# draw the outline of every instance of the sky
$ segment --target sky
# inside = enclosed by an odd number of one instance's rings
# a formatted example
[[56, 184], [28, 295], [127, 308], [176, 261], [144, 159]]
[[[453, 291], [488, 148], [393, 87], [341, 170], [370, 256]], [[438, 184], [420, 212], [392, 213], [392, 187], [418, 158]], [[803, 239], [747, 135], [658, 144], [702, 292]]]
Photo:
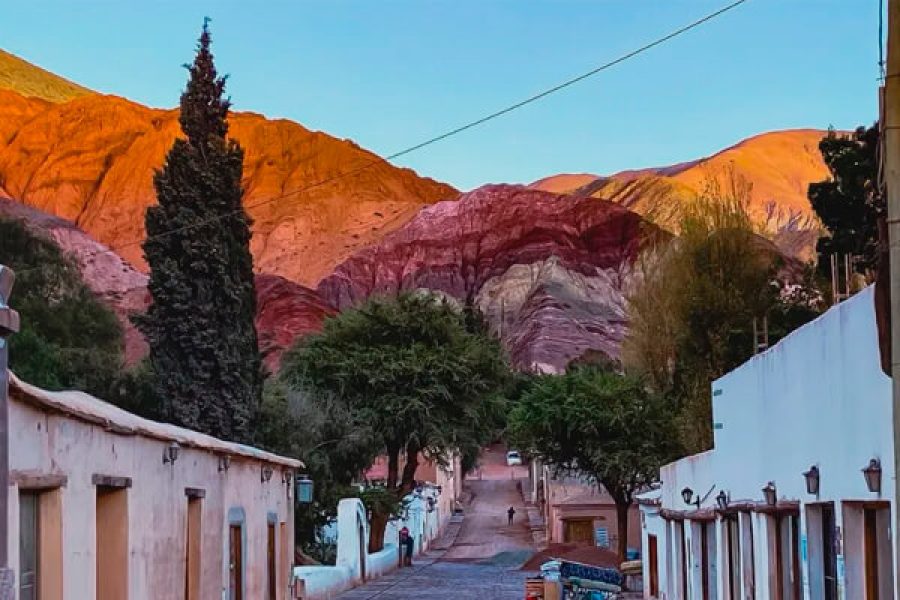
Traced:
[[[162, 108], [176, 105], [187, 76], [181, 65], [191, 60], [204, 15], [212, 18], [213, 48], [220, 71], [229, 74], [228, 87], [235, 108], [290, 119], [340, 138], [348, 138], [384, 157], [525, 98], [633, 50], [727, 4], [728, 0], [299, 0], [284, 1], [0, 0], [0, 47], [89, 88]], [[558, 172], [611, 173], [626, 169], [671, 164], [708, 155], [757, 133], [790, 127], [849, 128], [875, 120], [877, 113], [879, 0], [752, 0], [697, 29], [538, 102], [395, 161], [464, 190], [489, 182], [527, 183]]]

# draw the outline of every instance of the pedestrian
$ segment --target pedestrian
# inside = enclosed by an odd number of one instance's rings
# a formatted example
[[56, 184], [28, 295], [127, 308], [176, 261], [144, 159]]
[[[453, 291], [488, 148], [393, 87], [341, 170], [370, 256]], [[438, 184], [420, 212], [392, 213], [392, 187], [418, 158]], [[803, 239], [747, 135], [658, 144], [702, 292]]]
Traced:
[[414, 547], [414, 537], [410, 534], [408, 534], [405, 541], [406, 546], [405, 549], [405, 560], [406, 566], [412, 566], [412, 559]]
[[512, 525], [514, 520], [514, 516], [516, 512], [514, 508], [515, 507], [510, 506], [507, 512], [508, 518], [508, 525]]
[[410, 537], [408, 528], [404, 526], [399, 533], [399, 543], [400, 565], [401, 567], [406, 566], [406, 554], [407, 542]]

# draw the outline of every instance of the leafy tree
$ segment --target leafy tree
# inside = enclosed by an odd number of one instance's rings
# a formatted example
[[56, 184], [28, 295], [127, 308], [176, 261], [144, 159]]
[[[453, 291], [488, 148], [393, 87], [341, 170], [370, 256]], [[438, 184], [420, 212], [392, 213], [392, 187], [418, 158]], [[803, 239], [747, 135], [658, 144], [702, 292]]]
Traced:
[[337, 503], [341, 498], [359, 496], [359, 489], [351, 486], [362, 471], [371, 465], [380, 450], [376, 437], [370, 426], [349, 411], [345, 405], [326, 394], [316, 396], [291, 389], [280, 380], [269, 380], [266, 385], [260, 412], [255, 424], [255, 442], [267, 450], [303, 460], [307, 474], [314, 482], [314, 500], [311, 505], [299, 506], [295, 512], [297, 540], [308, 554], [318, 554], [317, 532], [336, 516]]
[[122, 366], [123, 333], [115, 315], [92, 292], [84, 283], [77, 265], [51, 240], [31, 230], [22, 221], [0, 218], [0, 262], [17, 271], [17, 281], [12, 301], [21, 318], [21, 331], [10, 338], [10, 368], [26, 381], [48, 389], [78, 389], [104, 398]]
[[817, 249], [820, 255], [819, 267], [821, 272], [827, 274], [829, 262], [828, 257], [834, 254], [855, 256], [855, 268], [871, 282], [873, 278], [878, 256], [878, 222], [886, 213], [885, 201], [877, 181], [879, 133], [877, 124], [869, 128], [859, 127], [851, 135], [842, 135], [830, 130], [820, 143], [819, 148], [831, 175], [827, 180], [810, 184], [808, 194], [811, 205], [829, 233], [818, 240]]
[[147, 209], [146, 220], [147, 238], [142, 246], [150, 269], [149, 288], [153, 301], [147, 313], [134, 319], [149, 342], [152, 370], [158, 374], [159, 396], [165, 399], [164, 414], [175, 423], [228, 439], [250, 441], [252, 422], [261, 400], [262, 374], [254, 320], [256, 307], [250, 249], [250, 219], [243, 210], [241, 186], [243, 151], [234, 139], [227, 138], [229, 101], [223, 98], [225, 79], [217, 75], [210, 49], [210, 34], [205, 22], [194, 63], [187, 67], [191, 75], [181, 99], [180, 125], [186, 137], [176, 139], [154, 181], [158, 205]]
[[650, 250], [641, 259], [641, 283], [629, 297], [630, 329], [623, 348], [624, 363], [630, 371], [646, 376], [656, 391], [670, 397], [677, 408], [680, 436], [686, 451], [693, 453], [708, 449], [712, 443], [712, 420], [709, 388], [711, 381], [747, 360], [754, 352], [753, 324], [755, 319], [761, 328], [763, 317], [768, 321], [769, 341], [773, 343], [817, 314], [819, 297], [809, 280], [809, 269], [782, 256], [771, 242], [756, 233], [746, 209], [748, 188], [735, 184], [725, 190], [713, 185], [702, 196], [682, 210], [679, 223], [680, 237]]
[[559, 470], [586, 475], [608, 492], [616, 504], [618, 525], [618, 553], [625, 560], [628, 536], [628, 510], [637, 494], [656, 480], [660, 467], [675, 457], [678, 451], [670, 406], [658, 395], [652, 394], [641, 380], [587, 366], [573, 369], [564, 375], [539, 377], [510, 414], [510, 437], [520, 447], [539, 456]]
[[[406, 293], [394, 298], [373, 298], [357, 309], [348, 310], [325, 322], [323, 332], [300, 341], [283, 359], [281, 377], [291, 387], [316, 397], [325, 396], [339, 401], [358, 423], [367, 423], [378, 439], [378, 452], [386, 454], [388, 461], [387, 487], [401, 498], [413, 489], [420, 454], [440, 462], [459, 449], [485, 443], [502, 427], [503, 388], [509, 377], [508, 366], [498, 342], [484, 334], [471, 331], [471, 318], [448, 301], [431, 295]], [[382, 544], [387, 515], [374, 514], [371, 550], [379, 550]], [[405, 458], [405, 466], [400, 470], [401, 456]]]

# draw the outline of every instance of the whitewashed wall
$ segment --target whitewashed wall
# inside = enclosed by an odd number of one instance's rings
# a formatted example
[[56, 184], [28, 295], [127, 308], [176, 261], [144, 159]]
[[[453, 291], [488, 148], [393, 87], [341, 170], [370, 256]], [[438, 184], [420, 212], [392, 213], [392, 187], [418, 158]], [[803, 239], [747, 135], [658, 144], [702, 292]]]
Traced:
[[[680, 497], [684, 486], [703, 496], [712, 489], [703, 507], [715, 507], [715, 494], [724, 489], [732, 502], [763, 500], [762, 488], [770, 481], [775, 483], [780, 500], [835, 502], [837, 525], [842, 526], [841, 501], [894, 500], [894, 479], [891, 380], [881, 372], [873, 301], [874, 287], [870, 287], [789, 335], [786, 339], [713, 383], [712, 392], [715, 449], [665, 466], [661, 471], [663, 509], [690, 510]], [[768, 533], [764, 514], [741, 520], [742, 536], [752, 525], [756, 544], [756, 598], [767, 598], [769, 591], [765, 545]], [[880, 458], [883, 471], [882, 494], [868, 493], [861, 470], [873, 458]], [[821, 474], [819, 497], [808, 496], [803, 472], [817, 464]], [[809, 586], [808, 557], [803, 556], [805, 598], [814, 598]], [[665, 590], [666, 569], [660, 562], [661, 588]], [[723, 569], [719, 569], [718, 590], [723, 590]], [[677, 557], [669, 557], [670, 569], [677, 567]], [[805, 527], [805, 510], [801, 510], [801, 533]], [[722, 555], [721, 531], [715, 542]], [[688, 532], [689, 543], [697, 543], [692, 532]], [[891, 539], [897, 540], [893, 525]]]

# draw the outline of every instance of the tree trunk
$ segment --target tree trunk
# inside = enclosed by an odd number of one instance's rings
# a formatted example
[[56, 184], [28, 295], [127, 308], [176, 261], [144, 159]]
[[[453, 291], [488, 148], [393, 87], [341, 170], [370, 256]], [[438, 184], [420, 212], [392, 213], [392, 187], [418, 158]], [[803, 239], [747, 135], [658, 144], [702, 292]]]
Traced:
[[618, 552], [620, 560], [624, 562], [627, 558], [628, 538], [629, 524], [628, 519], [631, 502], [613, 498], [616, 503], [616, 507], [618, 526]]
[[386, 527], [388, 523], [389, 518], [388, 514], [377, 513], [373, 512], [370, 521], [370, 535], [368, 549], [369, 554], [378, 552], [382, 550], [384, 546], [384, 540]]
[[389, 443], [386, 448], [388, 460], [387, 487], [390, 490], [395, 489], [398, 481], [400, 444]]
[[411, 442], [407, 444], [406, 453], [406, 463], [404, 466], [399, 493], [400, 497], [404, 496], [415, 488], [415, 475], [418, 465], [419, 445]]

